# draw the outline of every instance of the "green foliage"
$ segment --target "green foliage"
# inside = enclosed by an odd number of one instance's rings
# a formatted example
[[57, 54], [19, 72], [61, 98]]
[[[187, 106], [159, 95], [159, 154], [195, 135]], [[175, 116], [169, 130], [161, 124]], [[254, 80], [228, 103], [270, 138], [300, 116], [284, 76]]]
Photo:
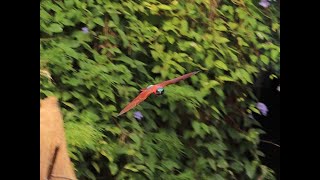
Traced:
[[[75, 165], [79, 179], [173, 179], [177, 180], [200, 179], [273, 179], [273, 171], [261, 164], [261, 153], [258, 149], [259, 139], [262, 130], [253, 127], [259, 122], [248, 118], [249, 112], [258, 112], [254, 106], [255, 98], [252, 94], [252, 87], [258, 74], [262, 71], [272, 70], [276, 78], [280, 72], [279, 23], [279, 8], [275, 2], [267, 9], [260, 7], [255, 0], [228, 1], [202, 0], [162, 1], [147, 0], [143, 1], [131, 0], [112, 1], [92, 0], [83, 1], [75, 0], [56, 1], [40, 0], [40, 56], [41, 70], [40, 89], [41, 98], [52, 95], [57, 96], [61, 103], [70, 155]], [[143, 103], [123, 116], [116, 118], [117, 113], [139, 93], [139, 89], [198, 69], [205, 70], [179, 84], [168, 86], [164, 95], [160, 97], [151, 96]], [[133, 111], [141, 111], [144, 117], [141, 121], [134, 120]], [[229, 122], [237, 123], [242, 131], [237, 131]], [[82, 27], [88, 27], [88, 33], [82, 31]]]

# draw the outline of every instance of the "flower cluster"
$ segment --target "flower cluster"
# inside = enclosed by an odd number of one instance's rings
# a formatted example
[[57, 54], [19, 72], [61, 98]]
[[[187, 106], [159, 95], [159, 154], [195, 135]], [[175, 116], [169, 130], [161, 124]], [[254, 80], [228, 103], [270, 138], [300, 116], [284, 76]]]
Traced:
[[270, 4], [269, 0], [262, 0], [259, 2], [259, 6], [260, 5], [265, 8], [267, 8], [271, 5]]
[[82, 32], [86, 33], [85, 34], [89, 33], [89, 29], [87, 27], [83, 27], [82, 30]]
[[141, 120], [143, 117], [142, 113], [140, 111], [136, 111], [135, 113], [134, 111], [134, 117], [139, 120]]
[[258, 102], [256, 106], [262, 114], [262, 115], [267, 116], [268, 110], [267, 106], [263, 103], [259, 102]]

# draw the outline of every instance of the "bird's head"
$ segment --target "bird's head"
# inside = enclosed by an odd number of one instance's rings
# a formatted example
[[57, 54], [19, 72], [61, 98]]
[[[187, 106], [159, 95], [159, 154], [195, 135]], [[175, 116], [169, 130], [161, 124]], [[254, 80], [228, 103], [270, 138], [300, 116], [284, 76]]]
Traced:
[[164, 93], [164, 88], [160, 87], [159, 89], [158, 87], [155, 93], [157, 95], [163, 95]]

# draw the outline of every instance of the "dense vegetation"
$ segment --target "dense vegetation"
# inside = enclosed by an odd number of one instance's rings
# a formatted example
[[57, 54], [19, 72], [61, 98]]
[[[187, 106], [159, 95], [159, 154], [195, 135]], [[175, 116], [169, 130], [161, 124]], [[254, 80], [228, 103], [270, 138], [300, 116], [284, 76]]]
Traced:
[[[272, 170], [262, 164], [260, 159], [263, 154], [258, 147], [263, 130], [258, 121], [250, 118], [252, 113], [261, 113], [256, 107], [257, 100], [252, 88], [259, 73], [267, 70], [275, 73], [270, 78], [279, 77], [280, 69], [280, 44], [279, 2], [263, 0], [261, 2], [253, 0], [183, 0], [177, 1], [157, 0], [66, 0], [62, 1], [40, 0], [40, 68], [41, 76], [40, 98], [52, 95], [58, 96], [61, 103], [70, 155], [75, 166], [78, 179], [167, 179], [171, 180], [204, 179], [274, 179]], [[120, 110], [138, 94], [140, 89], [152, 84], [200, 69], [204, 71], [180, 83], [166, 87], [165, 94], [159, 97], [151, 96], [143, 103], [122, 116], [116, 117]], [[140, 116], [134, 115], [134, 111], [140, 111]]]

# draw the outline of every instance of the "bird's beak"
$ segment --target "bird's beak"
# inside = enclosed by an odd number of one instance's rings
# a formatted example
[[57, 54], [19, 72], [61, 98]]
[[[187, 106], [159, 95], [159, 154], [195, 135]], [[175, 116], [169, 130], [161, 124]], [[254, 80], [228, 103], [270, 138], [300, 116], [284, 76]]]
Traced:
[[196, 71], [192, 74], [196, 74], [202, 71], [203, 70], [199, 70], [197, 71]]

